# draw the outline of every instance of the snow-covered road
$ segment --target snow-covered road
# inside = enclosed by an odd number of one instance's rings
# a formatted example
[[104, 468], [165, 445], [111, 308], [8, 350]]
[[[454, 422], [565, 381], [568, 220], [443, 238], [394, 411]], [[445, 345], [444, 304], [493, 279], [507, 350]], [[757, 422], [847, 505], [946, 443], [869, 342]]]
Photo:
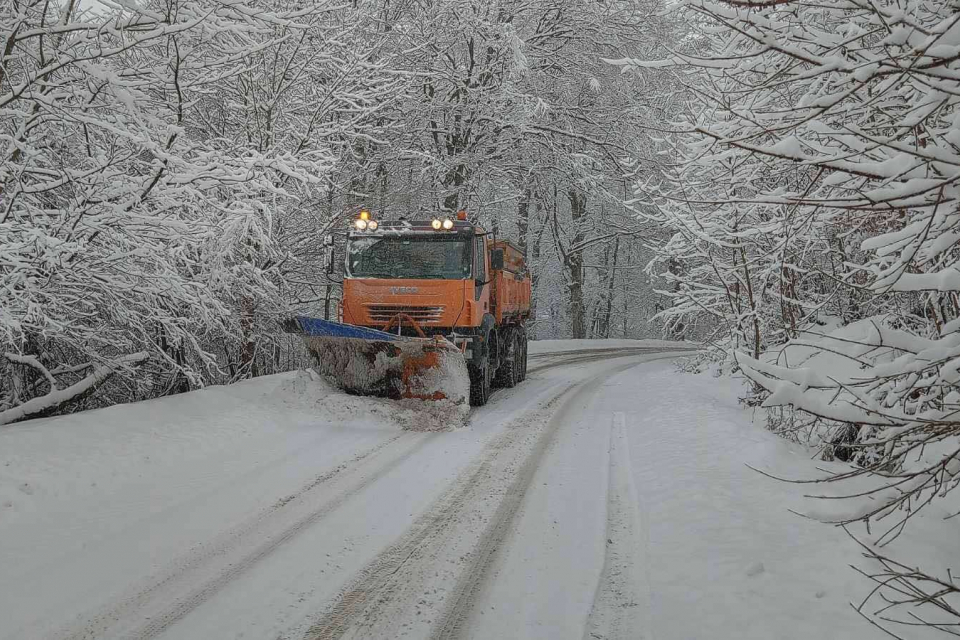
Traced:
[[634, 638], [869, 638], [875, 633], [846, 607], [859, 588], [837, 532], [786, 512], [798, 490], [761, 477], [743, 464], [808, 469], [805, 453], [746, 423], [732, 383], [677, 373], [670, 362], [677, 346], [635, 343], [598, 348], [572, 344], [536, 345], [525, 384], [495, 393], [489, 405], [470, 413], [467, 426], [451, 431], [416, 431], [423, 414], [386, 401], [337, 394], [306, 373], [276, 376], [161, 400], [8, 427], [0, 432], [0, 635], [4, 638]]

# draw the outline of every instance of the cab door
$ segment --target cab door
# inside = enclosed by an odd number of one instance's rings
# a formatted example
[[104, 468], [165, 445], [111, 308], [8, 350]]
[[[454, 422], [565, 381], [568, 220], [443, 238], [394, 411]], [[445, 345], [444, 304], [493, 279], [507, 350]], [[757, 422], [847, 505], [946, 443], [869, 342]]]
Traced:
[[482, 319], [483, 314], [491, 313], [490, 306], [490, 291], [489, 280], [490, 268], [487, 247], [487, 240], [486, 236], [477, 236], [474, 241], [474, 274], [475, 298], [477, 309]]

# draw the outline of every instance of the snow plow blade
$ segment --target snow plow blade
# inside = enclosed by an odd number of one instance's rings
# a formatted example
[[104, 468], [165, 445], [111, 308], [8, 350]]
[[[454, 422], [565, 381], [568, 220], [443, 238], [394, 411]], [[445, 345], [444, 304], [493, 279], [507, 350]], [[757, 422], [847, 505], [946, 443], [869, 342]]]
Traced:
[[450, 397], [451, 393], [457, 396], [466, 395], [458, 391], [463, 385], [449, 379], [456, 376], [466, 380], [466, 364], [462, 353], [453, 343], [442, 337], [413, 337], [321, 319], [298, 316], [287, 321], [284, 326], [286, 331], [300, 334], [307, 348], [315, 359], [317, 371], [348, 393], [401, 399], [448, 400], [458, 403], [467, 401], [466, 397]]

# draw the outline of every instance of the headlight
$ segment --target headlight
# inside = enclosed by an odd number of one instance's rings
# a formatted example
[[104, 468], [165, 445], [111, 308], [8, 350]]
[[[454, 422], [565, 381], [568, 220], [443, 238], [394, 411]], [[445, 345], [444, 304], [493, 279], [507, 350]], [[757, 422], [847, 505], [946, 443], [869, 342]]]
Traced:
[[356, 228], [360, 230], [364, 230], [368, 227], [368, 223], [367, 220], [361, 219], [356, 219], [355, 224]]
[[448, 230], [452, 229], [454, 225], [453, 221], [449, 219], [445, 219], [442, 223], [442, 225], [443, 229]]
[[374, 220], [370, 220], [367, 225], [367, 229], [373, 231], [375, 231], [378, 227], [378, 222]]
[[439, 219], [436, 219], [432, 220], [431, 225], [433, 229], [437, 230], [441, 229], [442, 224], [440, 220]]

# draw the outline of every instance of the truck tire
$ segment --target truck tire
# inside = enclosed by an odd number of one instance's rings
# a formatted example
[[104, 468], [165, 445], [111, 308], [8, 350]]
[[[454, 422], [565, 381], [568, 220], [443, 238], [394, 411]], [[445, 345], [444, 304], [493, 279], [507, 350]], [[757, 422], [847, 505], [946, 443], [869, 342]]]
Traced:
[[496, 386], [506, 388], [513, 388], [519, 381], [521, 355], [520, 332], [512, 328], [507, 328], [504, 332], [502, 338], [505, 345], [504, 359], [501, 363], [497, 371], [495, 381]]
[[475, 407], [484, 406], [487, 402], [489, 398], [491, 387], [491, 374], [489, 364], [489, 354], [484, 354], [479, 364], [468, 366], [470, 382], [470, 405]]
[[520, 354], [519, 361], [520, 368], [519, 381], [525, 380], [527, 376], [528, 346], [527, 334], [522, 329], [519, 333]]

